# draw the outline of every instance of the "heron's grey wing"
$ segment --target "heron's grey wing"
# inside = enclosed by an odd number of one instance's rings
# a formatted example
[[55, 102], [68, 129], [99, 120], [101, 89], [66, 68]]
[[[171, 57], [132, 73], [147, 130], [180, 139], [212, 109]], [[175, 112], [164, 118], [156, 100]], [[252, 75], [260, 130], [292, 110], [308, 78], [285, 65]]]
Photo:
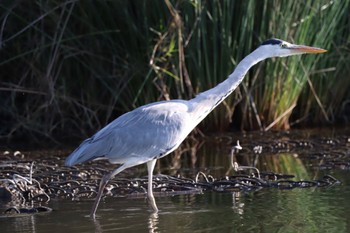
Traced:
[[177, 148], [182, 141], [183, 141], [190, 131], [188, 127], [191, 119], [188, 114], [188, 107], [184, 101], [165, 101], [143, 106], [121, 116], [109, 124], [98, 132], [92, 137], [84, 141], [77, 150], [72, 153], [66, 160], [66, 165], [72, 165], [94, 159], [98, 157], [104, 157], [108, 159], [113, 163], [130, 163], [134, 165], [143, 163], [155, 158], [164, 156]]
[[[65, 165], [70, 166], [81, 163], [89, 161], [97, 158], [104, 157], [109, 151], [112, 146], [113, 142], [113, 130], [119, 130], [118, 125], [119, 120], [122, 116], [113, 121], [103, 128], [90, 138], [87, 139], [82, 142], [77, 149], [76, 149], [67, 157], [65, 161]], [[129, 113], [122, 115], [124, 116]]]

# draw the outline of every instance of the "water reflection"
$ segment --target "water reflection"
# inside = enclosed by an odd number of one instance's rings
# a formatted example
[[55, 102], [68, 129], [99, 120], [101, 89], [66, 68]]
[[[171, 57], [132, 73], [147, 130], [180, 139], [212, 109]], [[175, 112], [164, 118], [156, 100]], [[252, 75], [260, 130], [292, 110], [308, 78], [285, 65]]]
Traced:
[[148, 228], [149, 232], [152, 233], [159, 232], [158, 230], [159, 218], [158, 213], [152, 213], [149, 215]]
[[328, 189], [310, 189], [280, 190], [273, 189], [260, 191], [252, 194], [232, 193], [214, 193], [210, 192], [200, 195], [165, 197], [158, 198], [158, 204], [161, 210], [158, 214], [150, 213], [144, 201], [140, 199], [115, 198], [106, 200], [103, 204], [95, 222], [84, 213], [92, 207], [90, 202], [72, 204], [68, 201], [54, 201], [56, 211], [45, 215], [38, 215], [16, 218], [0, 219], [1, 232], [48, 232], [52, 233], [61, 232], [166, 232], [292, 232], [349, 232], [348, 223], [350, 219], [350, 203], [348, 197], [350, 193], [349, 183], [345, 186]]
[[100, 223], [100, 220], [95, 218], [96, 219], [92, 219], [93, 222], [95, 226], [95, 233], [99, 233], [103, 232], [102, 229], [102, 227]]
[[28, 215], [27, 216], [19, 217], [5, 218], [1, 218], [0, 221], [0, 228], [2, 232], [37, 232], [36, 227], [36, 220], [35, 216], [31, 215], [32, 216]]
[[233, 192], [232, 195], [232, 208], [235, 214], [236, 213], [240, 215], [244, 215], [244, 205], [245, 205], [243, 201], [241, 201], [240, 196], [241, 198], [241, 193], [239, 192]]
[[[158, 213], [150, 213], [148, 219], [147, 228], [149, 233], [154, 233], [159, 232], [158, 223], [159, 225], [159, 217]], [[105, 231], [108, 229], [103, 229], [103, 225], [101, 225], [100, 219], [96, 218], [95, 219], [91, 219], [94, 225], [96, 233], [100, 233]], [[118, 228], [114, 228], [114, 230], [118, 230]], [[112, 224], [107, 224], [105, 223], [106, 226]], [[118, 219], [121, 221], [122, 221], [122, 219]], [[131, 226], [130, 226], [131, 228], [133, 227]], [[90, 216], [89, 217], [90, 219]]]
[[72, 205], [70, 201], [60, 201], [54, 202], [56, 211], [46, 215], [16, 218], [0, 219], [1, 232], [49, 232], [53, 233], [65, 231], [88, 232], [131, 232], [165, 232], [188, 232], [213, 231], [250, 232], [255, 231], [262, 232], [317, 232], [321, 228], [328, 232], [347, 232], [346, 224], [350, 219], [350, 205], [348, 197], [350, 193], [349, 183], [344, 187], [339, 187], [328, 189], [299, 189], [283, 191], [274, 189], [260, 191], [252, 194], [232, 193], [206, 193], [202, 195], [184, 195], [172, 197], [158, 197], [158, 204], [161, 210], [158, 214], [153, 214], [148, 211], [148, 207], [142, 199], [115, 198], [106, 200], [103, 204], [95, 222], [86, 215], [91, 206], [91, 201]]

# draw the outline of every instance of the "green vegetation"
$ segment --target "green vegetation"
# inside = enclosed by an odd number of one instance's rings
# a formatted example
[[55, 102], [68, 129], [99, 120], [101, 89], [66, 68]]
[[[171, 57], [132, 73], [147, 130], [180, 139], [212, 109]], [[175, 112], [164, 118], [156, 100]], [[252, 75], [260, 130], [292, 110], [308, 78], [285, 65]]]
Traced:
[[214, 86], [223, 80], [229, 75], [240, 60], [266, 39], [274, 37], [297, 43], [321, 47], [330, 50], [326, 54], [277, 59], [259, 64], [249, 73], [241, 86], [202, 123], [206, 130], [227, 130], [232, 119], [235, 129], [287, 129], [292, 125], [318, 125], [340, 122], [348, 120], [350, 108], [349, 62], [350, 27], [349, 16], [350, 9], [348, 1], [323, 0], [319, 1], [275, 1], [271, 0], [259, 1], [211, 1], [189, 0], [160, 1], [156, 0], [142, 1], [67, 1], [47, 0], [43, 1], [4, 1], [0, 3], [1, 15], [0, 38], [0, 119], [1, 123], [0, 134], [1, 139], [23, 138], [40, 139], [44, 138], [58, 139], [64, 136], [79, 138], [88, 136], [121, 114], [143, 104], [163, 99], [192, 98], [195, 94]]

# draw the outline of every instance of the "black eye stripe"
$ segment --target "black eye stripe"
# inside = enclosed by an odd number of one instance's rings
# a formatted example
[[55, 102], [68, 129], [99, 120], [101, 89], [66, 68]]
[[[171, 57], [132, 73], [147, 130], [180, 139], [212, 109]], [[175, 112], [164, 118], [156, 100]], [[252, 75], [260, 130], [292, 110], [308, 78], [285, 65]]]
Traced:
[[278, 39], [270, 39], [265, 41], [260, 45], [273, 45], [282, 44], [282, 41]]

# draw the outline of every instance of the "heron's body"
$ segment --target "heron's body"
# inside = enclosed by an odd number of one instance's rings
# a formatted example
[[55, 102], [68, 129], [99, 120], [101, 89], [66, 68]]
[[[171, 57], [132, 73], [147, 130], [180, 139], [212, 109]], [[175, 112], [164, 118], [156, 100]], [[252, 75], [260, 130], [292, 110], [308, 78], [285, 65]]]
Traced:
[[[158, 159], [170, 153], [177, 148], [190, 132], [190, 126], [192, 125], [191, 110], [186, 101], [178, 100], [162, 101], [142, 106], [117, 118], [98, 132], [92, 137], [84, 141], [73, 154], [66, 162], [67, 165], [74, 165], [98, 158], [105, 158], [114, 164], [124, 164], [133, 166], [147, 162], [154, 159]], [[130, 142], [133, 142], [133, 147], [130, 146]]]
[[127, 168], [141, 164], [147, 163], [149, 179], [148, 196], [154, 211], [158, 211], [152, 191], [152, 176], [155, 163], [156, 160], [174, 151], [197, 125], [241, 83], [245, 75], [250, 68], [258, 62], [269, 57], [284, 56], [306, 53], [318, 53], [325, 52], [325, 50], [311, 47], [294, 45], [277, 39], [273, 39], [265, 42], [240, 62], [233, 73], [224, 81], [215, 87], [198, 95], [194, 99], [188, 100], [174, 100], [157, 102], [142, 106], [121, 116], [113, 121], [81, 144], [66, 160], [66, 165], [70, 166], [99, 158], [104, 158], [115, 164], [121, 164], [121, 166], [113, 171], [102, 179], [97, 197], [90, 216], [94, 217], [98, 205], [104, 188], [110, 178]]

